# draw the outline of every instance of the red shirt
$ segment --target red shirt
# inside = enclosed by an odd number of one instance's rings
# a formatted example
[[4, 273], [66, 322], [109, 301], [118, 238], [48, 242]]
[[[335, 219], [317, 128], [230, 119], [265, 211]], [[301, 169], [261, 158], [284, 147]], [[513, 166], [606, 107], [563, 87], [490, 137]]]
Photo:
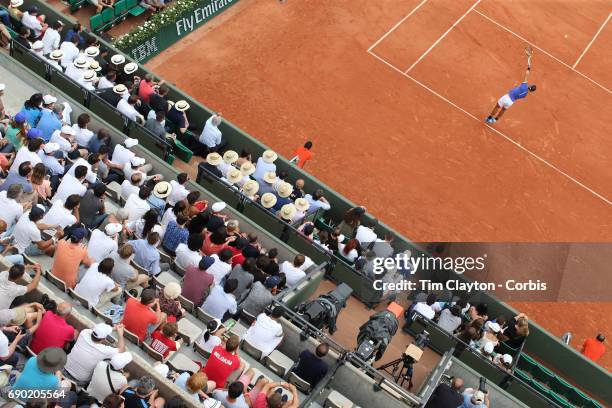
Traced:
[[162, 354], [165, 359], [171, 351], [177, 351], [176, 341], [173, 340], [166, 337], [160, 330], [156, 330], [151, 336], [153, 339], [151, 343], [151, 347], [155, 350]]
[[216, 382], [218, 388], [225, 388], [226, 386], [227, 379], [233, 371], [237, 370], [240, 366], [240, 358], [236, 355], [226, 350], [224, 346], [218, 345], [213, 349], [209, 358], [205, 366], [202, 371], [206, 374], [209, 380]]
[[252, 408], [268, 408], [267, 397], [268, 396], [263, 393], [259, 393], [253, 403]]
[[584, 355], [593, 361], [597, 361], [605, 352], [605, 345], [601, 342], [595, 339], [588, 339], [584, 341], [582, 353]]
[[138, 300], [133, 298], [129, 298], [126, 304], [122, 322], [126, 329], [138, 336], [141, 341], [145, 340], [148, 325], [157, 323], [157, 314], [151, 310], [149, 306], [144, 305]]
[[308, 148], [307, 150], [304, 146], [300, 147], [295, 151], [294, 156], [298, 156], [297, 167], [299, 168], [303, 168], [307, 161], [308, 161], [312, 158], [312, 154]]
[[34, 334], [30, 346], [33, 351], [38, 354], [43, 350], [50, 347], [58, 347], [63, 348], [66, 342], [73, 340], [74, 338], [75, 329], [67, 323], [65, 319], [51, 311], [46, 311], [41, 321], [40, 326]]
[[152, 82], [148, 82], [144, 80], [141, 80], [140, 85], [139, 83], [138, 95], [145, 103], [149, 104], [151, 95], [154, 93], [153, 84]]
[[246, 257], [240, 252], [236, 253], [231, 259], [231, 263], [233, 268], [234, 267], [237, 265], [242, 265], [246, 259]]

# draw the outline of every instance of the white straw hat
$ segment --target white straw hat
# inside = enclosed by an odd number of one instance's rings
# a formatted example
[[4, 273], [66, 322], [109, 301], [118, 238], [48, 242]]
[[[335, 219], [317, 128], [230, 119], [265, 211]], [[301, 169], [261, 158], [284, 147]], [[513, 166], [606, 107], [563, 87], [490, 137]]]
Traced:
[[259, 189], [259, 185], [256, 181], [252, 180], [248, 180], [243, 186], [242, 189], [243, 193], [248, 196], [254, 196], [257, 192]]
[[238, 153], [232, 150], [227, 150], [223, 155], [223, 159], [227, 164], [231, 164], [235, 163], [238, 159], [239, 158]]
[[255, 172], [256, 170], [255, 166], [251, 162], [247, 161], [241, 165], [240, 170], [244, 176], [249, 176]]
[[210, 165], [214, 166], [218, 166], [223, 160], [222, 156], [218, 153], [214, 152], [208, 154], [206, 158], [206, 162]]
[[291, 184], [284, 182], [279, 186], [278, 191], [278, 193], [280, 197], [285, 198], [289, 197], [292, 193], [293, 192], [293, 188]]
[[234, 184], [242, 180], [243, 176], [242, 172], [239, 170], [235, 168], [231, 168], [227, 173], [226, 178], [230, 184]]
[[275, 206], [277, 202], [277, 198], [273, 193], [267, 192], [262, 195], [260, 201], [261, 205], [265, 208], [271, 208]]
[[305, 212], [309, 209], [310, 205], [308, 201], [306, 199], [302, 198], [297, 198], [294, 203], [295, 206], [297, 210], [301, 212]]
[[279, 214], [281, 218], [285, 220], [292, 221], [295, 216], [297, 211], [295, 206], [293, 205], [295, 204], [289, 203], [291, 204], [286, 204], [282, 206], [280, 211]]
[[274, 172], [266, 172], [263, 177], [263, 180], [268, 183], [271, 184], [275, 183], [276, 181], [276, 173]]
[[263, 152], [262, 157], [265, 163], [272, 163], [277, 160], [278, 156], [273, 150], [267, 150]]

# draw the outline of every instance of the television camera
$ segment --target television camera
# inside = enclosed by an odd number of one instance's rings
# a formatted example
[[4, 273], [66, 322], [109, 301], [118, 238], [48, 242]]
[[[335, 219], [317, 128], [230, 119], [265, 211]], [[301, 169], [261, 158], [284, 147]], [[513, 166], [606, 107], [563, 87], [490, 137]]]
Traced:
[[336, 331], [336, 320], [341, 310], [346, 306], [346, 302], [353, 292], [352, 288], [345, 283], [341, 283], [338, 287], [326, 294], [321, 295], [316, 299], [302, 303], [297, 306], [296, 312], [305, 320], [318, 329], [328, 328], [330, 335]]

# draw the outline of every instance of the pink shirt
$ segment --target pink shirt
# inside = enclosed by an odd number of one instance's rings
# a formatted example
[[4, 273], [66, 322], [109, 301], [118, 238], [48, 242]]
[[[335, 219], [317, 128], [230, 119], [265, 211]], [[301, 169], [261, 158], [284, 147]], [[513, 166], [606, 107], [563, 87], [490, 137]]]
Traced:
[[73, 327], [67, 323], [65, 319], [58, 315], [50, 311], [47, 311], [42, 318], [41, 323], [38, 329], [34, 334], [30, 347], [37, 354], [43, 350], [50, 347], [58, 347], [63, 348], [66, 342], [73, 340], [75, 331]]

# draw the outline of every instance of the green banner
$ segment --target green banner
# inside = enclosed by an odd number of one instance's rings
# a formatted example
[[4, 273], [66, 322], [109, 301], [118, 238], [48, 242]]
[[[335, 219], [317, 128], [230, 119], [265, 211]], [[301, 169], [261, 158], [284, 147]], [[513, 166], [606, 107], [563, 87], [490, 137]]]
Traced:
[[177, 42], [186, 35], [192, 32], [214, 17], [227, 9], [240, 0], [177, 0], [175, 4], [161, 12], [154, 14], [142, 25], [137, 27], [129, 33], [115, 40], [114, 45], [123, 52], [130, 55], [137, 62], [144, 63]]

